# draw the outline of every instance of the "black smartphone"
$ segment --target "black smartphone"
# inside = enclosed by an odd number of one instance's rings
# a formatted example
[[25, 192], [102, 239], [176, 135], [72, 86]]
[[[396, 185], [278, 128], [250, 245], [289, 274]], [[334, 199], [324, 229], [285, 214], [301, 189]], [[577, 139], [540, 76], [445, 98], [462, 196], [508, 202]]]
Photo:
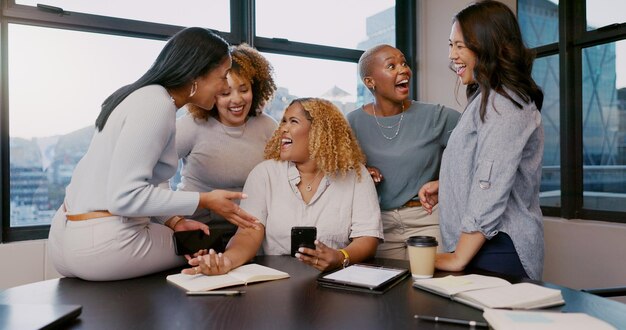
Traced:
[[175, 253], [178, 255], [183, 255], [187, 254], [191, 255], [202, 249], [213, 249], [217, 252], [223, 252], [223, 248], [222, 239], [223, 231], [218, 229], [210, 229], [210, 235], [206, 235], [202, 230], [182, 231], [174, 232], [173, 236], [175, 248]]
[[316, 227], [304, 226], [297, 226], [291, 228], [291, 256], [295, 257], [295, 255], [300, 247], [307, 247], [305, 248], [315, 249], [314, 241], [315, 241], [317, 234]]

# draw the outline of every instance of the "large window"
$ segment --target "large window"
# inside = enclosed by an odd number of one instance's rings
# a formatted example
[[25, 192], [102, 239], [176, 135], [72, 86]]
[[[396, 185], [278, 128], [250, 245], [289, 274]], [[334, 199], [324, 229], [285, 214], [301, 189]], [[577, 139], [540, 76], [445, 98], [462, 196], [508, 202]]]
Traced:
[[134, 80], [146, 71], [164, 44], [160, 41], [37, 27], [18, 24], [8, 24], [9, 97], [10, 213], [10, 227], [16, 227], [49, 224], [54, 212], [63, 201], [65, 187], [69, 182], [74, 166], [86, 151], [94, 131], [94, 123], [103, 100], [116, 89]]
[[[0, 82], [1, 123], [0, 140], [2, 183], [1, 199], [2, 229], [0, 242], [47, 237], [51, 217], [63, 200], [65, 190], [75, 166], [86, 150], [94, 131], [94, 123], [103, 100], [116, 89], [137, 79], [150, 65], [168, 38], [185, 26], [202, 26], [215, 30], [233, 44], [245, 42], [259, 49], [271, 62], [275, 69], [278, 93], [265, 110], [278, 120], [288, 102], [297, 97], [311, 96], [329, 98], [345, 113], [354, 110], [371, 97], [359, 81], [356, 64], [363, 50], [381, 42], [396, 45], [411, 59], [415, 45], [409, 27], [414, 26], [414, 2], [405, 0], [313, 1], [235, 0], [204, 1], [184, 0], [176, 2], [177, 10], [172, 10], [172, 1], [97, 1], [51, 0], [42, 2], [26, 0], [0, 0], [2, 9], [0, 57], [2, 78]], [[38, 8], [36, 3], [45, 3], [53, 8]]]
[[[532, 74], [544, 90], [546, 98], [542, 112], [546, 138], [541, 193], [541, 201], [545, 214], [568, 217], [626, 222], [626, 3], [600, 0], [589, 1], [561, 0], [518, 0], [518, 14], [525, 42], [537, 50], [538, 56]], [[568, 31], [564, 35], [558, 31]]]

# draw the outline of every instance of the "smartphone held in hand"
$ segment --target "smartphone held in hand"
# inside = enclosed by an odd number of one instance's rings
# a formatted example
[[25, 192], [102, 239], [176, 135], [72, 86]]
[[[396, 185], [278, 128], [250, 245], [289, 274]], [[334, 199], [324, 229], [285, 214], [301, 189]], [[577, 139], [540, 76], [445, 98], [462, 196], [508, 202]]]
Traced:
[[300, 247], [304, 247], [312, 249], [315, 249], [314, 241], [315, 241], [317, 234], [316, 227], [308, 226], [297, 226], [291, 228], [291, 256], [295, 257], [295, 255]]
[[174, 232], [175, 253], [178, 255], [184, 255], [186, 254], [191, 255], [203, 249], [213, 249], [218, 252], [222, 252], [222, 236], [223, 232], [217, 229], [210, 229], [210, 235], [206, 235], [202, 230], [182, 231]]

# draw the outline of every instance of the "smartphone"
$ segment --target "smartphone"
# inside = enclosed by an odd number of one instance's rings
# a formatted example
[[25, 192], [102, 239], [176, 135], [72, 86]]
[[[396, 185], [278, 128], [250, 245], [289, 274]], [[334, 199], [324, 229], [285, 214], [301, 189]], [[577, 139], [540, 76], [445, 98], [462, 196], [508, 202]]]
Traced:
[[202, 230], [182, 231], [174, 232], [173, 239], [174, 239], [175, 253], [178, 255], [183, 255], [187, 254], [191, 255], [202, 249], [213, 249], [217, 252], [223, 252], [223, 247], [222, 240], [223, 230], [215, 229], [210, 229], [210, 235], [206, 235]]
[[314, 241], [315, 241], [317, 234], [316, 227], [302, 226], [297, 226], [291, 228], [291, 256], [295, 257], [295, 255], [300, 247], [304, 247], [312, 249], [315, 249]]

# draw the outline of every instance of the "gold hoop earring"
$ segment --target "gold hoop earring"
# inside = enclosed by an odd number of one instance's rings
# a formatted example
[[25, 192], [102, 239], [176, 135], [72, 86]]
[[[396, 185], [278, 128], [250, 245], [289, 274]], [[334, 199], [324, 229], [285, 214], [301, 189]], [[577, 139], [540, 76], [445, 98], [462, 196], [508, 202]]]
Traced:
[[189, 96], [189, 97], [193, 97], [195, 94], [197, 90], [197, 83], [195, 80], [191, 88], [191, 90]]

